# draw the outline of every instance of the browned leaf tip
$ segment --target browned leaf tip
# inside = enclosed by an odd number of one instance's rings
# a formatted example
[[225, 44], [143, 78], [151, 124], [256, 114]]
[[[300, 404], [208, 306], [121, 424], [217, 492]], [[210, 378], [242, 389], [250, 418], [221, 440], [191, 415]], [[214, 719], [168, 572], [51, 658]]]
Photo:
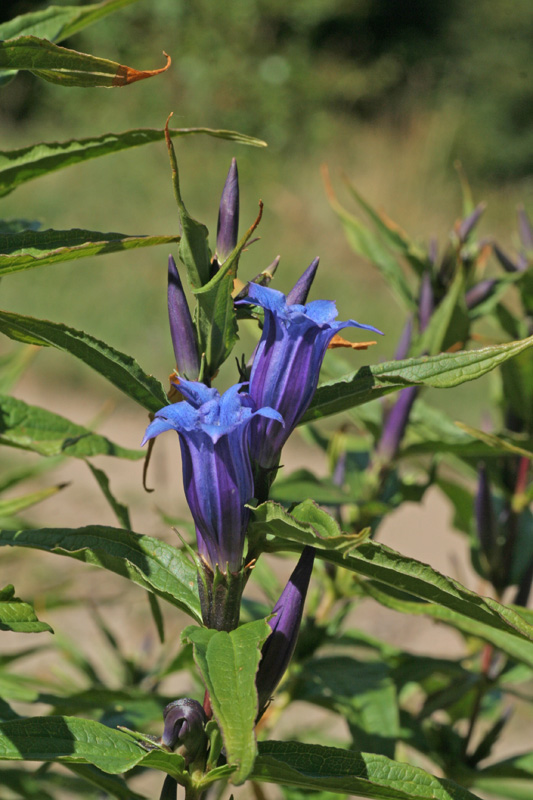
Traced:
[[168, 54], [164, 52], [167, 62], [164, 67], [154, 70], [139, 71], [125, 65], [120, 65], [114, 78], [112, 83], [113, 87], [118, 87], [123, 86], [142, 80], [149, 78], [167, 71], [171, 64], [171, 58]]

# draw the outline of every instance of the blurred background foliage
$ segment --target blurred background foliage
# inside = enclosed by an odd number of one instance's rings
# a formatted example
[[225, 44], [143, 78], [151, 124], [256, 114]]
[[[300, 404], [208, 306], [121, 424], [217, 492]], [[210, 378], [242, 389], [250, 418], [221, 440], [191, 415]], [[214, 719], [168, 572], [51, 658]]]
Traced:
[[[374, 270], [351, 253], [325, 197], [318, 167], [326, 161], [344, 203], [340, 169], [360, 191], [422, 243], [435, 235], [444, 246], [452, 221], [461, 215], [460, 188], [452, 164], [461, 159], [477, 198], [490, 202], [480, 232], [497, 237], [508, 248], [516, 247], [515, 205], [520, 201], [528, 205], [532, 195], [533, 111], [533, 7], [528, 0], [480, 0], [433, 3], [422, 0], [233, 0], [227, 4], [209, 0], [143, 0], [62, 43], [142, 69], [161, 66], [163, 49], [173, 57], [172, 69], [167, 74], [124, 90], [107, 91], [59, 88], [22, 73], [4, 90], [0, 116], [3, 149], [51, 139], [66, 139], [140, 127], [161, 127], [171, 110], [175, 127], [202, 126], [236, 129], [268, 141], [266, 151], [199, 137], [177, 141], [183, 192], [192, 215], [207, 223], [214, 236], [219, 195], [231, 155], [237, 155], [241, 175], [243, 228], [254, 220], [259, 196], [266, 202], [260, 240], [242, 262], [242, 278], [252, 277], [281, 252], [282, 259], [275, 286], [285, 290], [317, 253], [323, 257], [313, 296], [337, 297], [340, 315], [379, 325], [388, 336], [365, 357], [367, 362], [391, 357], [404, 316]], [[136, 354], [143, 366], [162, 377], [172, 366], [165, 307], [166, 253], [141, 251], [73, 265], [55, 266], [53, 283], [44, 269], [12, 276], [2, 286], [5, 307], [54, 319], [61, 317]], [[80, 227], [129, 233], [174, 233], [177, 221], [164, 145], [154, 145], [53, 174], [3, 200], [2, 216], [39, 219], [44, 227]], [[41, 370], [92, 383], [93, 379], [77, 365], [55, 353], [40, 356]], [[23, 0], [1, 4], [1, 19], [41, 7], [41, 3]]]

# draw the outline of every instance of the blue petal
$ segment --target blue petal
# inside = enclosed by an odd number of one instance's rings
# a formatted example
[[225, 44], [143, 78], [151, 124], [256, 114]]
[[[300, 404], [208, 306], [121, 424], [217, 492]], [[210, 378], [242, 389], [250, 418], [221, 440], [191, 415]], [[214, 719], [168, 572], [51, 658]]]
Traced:
[[173, 383], [183, 396], [193, 407], [198, 408], [203, 404], [211, 400], [217, 399], [219, 396], [218, 390], [214, 388], [210, 388], [198, 381], [190, 381], [180, 377], [179, 381]]
[[255, 284], [250, 282], [248, 296], [242, 300], [249, 303], [256, 304], [274, 313], [282, 314], [286, 308], [286, 297], [282, 292]]
[[169, 430], [176, 429], [172, 423], [165, 419], [156, 417], [152, 423], [147, 428], [141, 444], [141, 448], [149, 440], [154, 438], [160, 434]]

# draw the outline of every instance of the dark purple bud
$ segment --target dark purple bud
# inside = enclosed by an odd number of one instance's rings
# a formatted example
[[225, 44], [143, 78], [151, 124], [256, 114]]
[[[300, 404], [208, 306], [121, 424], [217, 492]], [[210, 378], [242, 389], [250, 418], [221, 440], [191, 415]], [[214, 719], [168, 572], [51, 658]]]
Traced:
[[533, 580], [533, 557], [529, 563], [522, 577], [514, 600], [514, 604], [526, 608], [528, 604], [529, 597]]
[[533, 230], [526, 211], [524, 207], [520, 206], [518, 209], [518, 221], [520, 238], [523, 246], [526, 251], [533, 251]]
[[187, 764], [197, 759], [199, 755], [207, 749], [207, 737], [205, 731], [207, 719], [204, 709], [198, 701], [190, 698], [184, 698], [172, 702], [166, 706], [163, 713], [164, 721], [164, 730], [161, 739], [161, 743], [171, 750], [175, 750], [185, 758]]
[[396, 349], [395, 358], [397, 360], [402, 360], [406, 358], [411, 344], [413, 325], [413, 316], [410, 314], [405, 324]]
[[458, 237], [462, 243], [467, 239], [479, 220], [486, 208], [486, 203], [482, 202], [460, 223], [457, 232]]
[[268, 621], [272, 631], [262, 648], [262, 656], [256, 678], [256, 684], [258, 695], [258, 719], [262, 716], [276, 687], [281, 680], [289, 664], [295, 648], [300, 627], [305, 600], [313, 567], [315, 552], [314, 548], [307, 546], [303, 550], [299, 560], [287, 584], [273, 610], [274, 616]]
[[419, 319], [419, 327], [421, 334], [425, 330], [429, 322], [434, 309], [434, 298], [430, 272], [425, 272], [421, 282], [418, 313]]
[[376, 448], [376, 453], [380, 461], [390, 461], [396, 456], [407, 426], [412, 407], [418, 394], [418, 387], [413, 386], [400, 391], [398, 398], [389, 412], [384, 425], [381, 437]]
[[319, 263], [319, 257], [316, 257], [298, 280], [294, 286], [287, 295], [287, 304], [290, 305], [296, 304], [305, 305], [309, 292], [317, 271]]
[[498, 285], [499, 281], [495, 279], [487, 279], [482, 281], [481, 281], [468, 290], [465, 295], [465, 301], [467, 309], [473, 309], [491, 296]]
[[496, 527], [496, 518], [491, 496], [490, 485], [485, 465], [481, 464], [478, 470], [478, 487], [475, 499], [475, 518], [477, 535], [483, 551], [490, 563], [493, 554], [497, 536]]
[[522, 255], [516, 260], [511, 259], [496, 243], [493, 243], [493, 250], [498, 260], [505, 270], [507, 272], [511, 273], [524, 271], [527, 266], [527, 260]]
[[164, 782], [160, 796], [160, 800], [177, 800], [177, 789], [178, 785], [176, 780], [169, 775], [167, 775]]
[[199, 374], [200, 362], [195, 330], [174, 258], [170, 254], [168, 262], [168, 310], [171, 335], [178, 373], [191, 380], [197, 379]]
[[228, 173], [222, 194], [219, 209], [217, 230], [216, 253], [218, 263], [222, 264], [235, 247], [238, 240], [239, 214], [239, 189], [237, 164], [235, 158], [233, 158]]

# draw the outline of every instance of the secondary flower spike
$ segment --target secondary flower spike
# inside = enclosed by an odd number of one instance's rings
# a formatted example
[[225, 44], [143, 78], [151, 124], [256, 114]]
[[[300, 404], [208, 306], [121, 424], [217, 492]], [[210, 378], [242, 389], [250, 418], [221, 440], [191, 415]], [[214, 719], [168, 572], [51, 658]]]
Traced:
[[174, 258], [170, 254], [168, 262], [168, 290], [167, 294], [170, 329], [178, 373], [192, 380], [198, 377], [200, 365], [197, 342], [194, 326]]
[[322, 363], [330, 341], [342, 328], [355, 327], [380, 333], [376, 328], [351, 320], [336, 323], [337, 310], [334, 302], [321, 300], [314, 301], [306, 305], [288, 304], [287, 299], [281, 292], [250, 283], [248, 296], [241, 302], [261, 306], [264, 310], [264, 325], [262, 335], [255, 354], [251, 374], [249, 391], [257, 407], [269, 406], [279, 412], [284, 419], [285, 428], [274, 419], [257, 419], [253, 426], [252, 447], [252, 459], [264, 469], [271, 469], [278, 466], [280, 452], [286, 440], [309, 406], [317, 386]]
[[239, 189], [237, 163], [233, 157], [228, 173], [222, 194], [220, 203], [217, 229], [216, 256], [218, 264], [222, 264], [235, 247], [238, 240], [239, 214]]
[[305, 600], [313, 567], [315, 552], [314, 548], [307, 546], [302, 552], [300, 559], [273, 610], [273, 617], [268, 621], [272, 631], [262, 648], [262, 656], [256, 678], [256, 686], [258, 694], [258, 718], [262, 715], [274, 691], [287, 669], [295, 648], [300, 627]]
[[264, 407], [258, 408], [250, 396], [240, 391], [241, 384], [234, 385], [221, 396], [218, 391], [201, 383], [180, 379], [176, 386], [186, 401], [169, 405], [156, 412], [153, 422], [148, 426], [142, 444], [167, 430], [177, 430], [180, 439], [184, 487], [187, 500], [196, 527], [199, 553], [212, 570], [218, 565], [220, 572], [238, 573], [242, 565], [245, 534], [250, 511], [244, 506], [254, 495], [251, 461], [249, 453], [250, 441], [250, 424], [256, 415], [273, 420], [281, 427], [283, 420], [277, 411]]

